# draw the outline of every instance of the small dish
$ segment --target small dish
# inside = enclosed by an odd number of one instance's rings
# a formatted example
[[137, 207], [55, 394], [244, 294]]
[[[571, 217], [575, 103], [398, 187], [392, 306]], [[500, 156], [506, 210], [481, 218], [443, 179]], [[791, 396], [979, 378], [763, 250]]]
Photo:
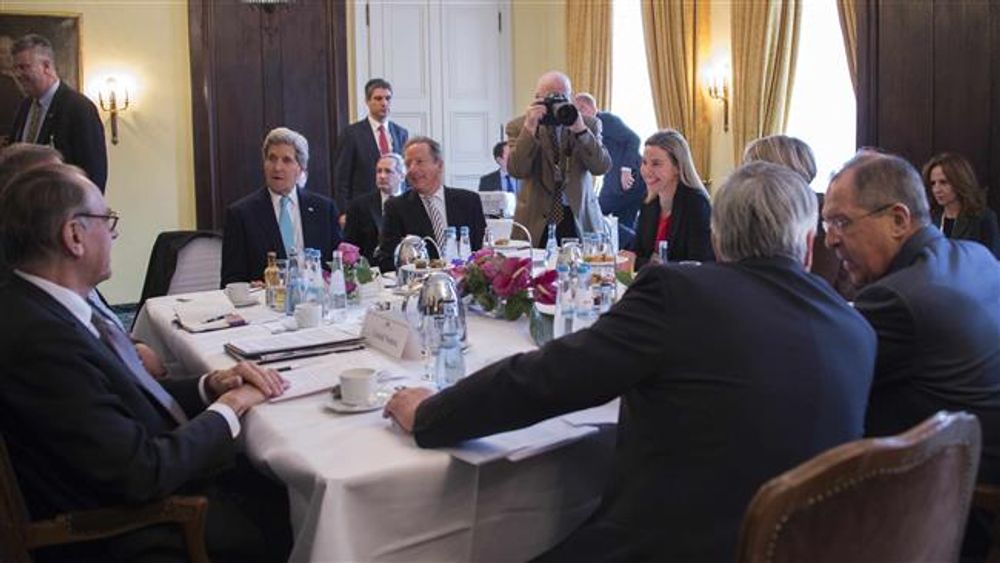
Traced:
[[345, 403], [341, 400], [336, 398], [332, 398], [323, 406], [327, 409], [342, 414], [352, 414], [369, 412], [383, 408], [388, 397], [382, 397], [378, 396], [373, 403], [365, 405], [354, 405]]
[[492, 248], [499, 251], [506, 250], [510, 251], [515, 250], [521, 250], [531, 248], [531, 245], [528, 241], [512, 239], [508, 239], [505, 243], [499, 244], [494, 244]]
[[259, 300], [255, 297], [251, 297], [245, 301], [237, 302], [232, 302], [235, 307], [239, 308], [243, 308], [259, 304]]

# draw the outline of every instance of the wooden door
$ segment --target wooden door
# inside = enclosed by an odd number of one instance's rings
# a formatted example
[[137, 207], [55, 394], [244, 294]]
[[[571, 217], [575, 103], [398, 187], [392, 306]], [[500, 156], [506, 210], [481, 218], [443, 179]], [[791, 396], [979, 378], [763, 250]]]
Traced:
[[222, 2], [207, 0], [189, 1], [197, 221], [199, 229], [222, 229], [226, 205], [263, 186], [261, 144], [268, 130], [282, 125], [303, 133], [310, 145], [307, 189], [331, 195], [331, 172], [338, 130], [347, 123], [347, 86], [345, 13], [343, 0], [311, 0], [304, 2]]

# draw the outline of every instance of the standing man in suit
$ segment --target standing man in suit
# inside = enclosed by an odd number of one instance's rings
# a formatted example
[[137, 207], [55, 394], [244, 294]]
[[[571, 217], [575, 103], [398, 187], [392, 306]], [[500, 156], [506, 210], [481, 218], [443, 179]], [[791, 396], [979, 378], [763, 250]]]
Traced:
[[505, 142], [500, 142], [493, 146], [492, 154], [498, 165], [498, 170], [486, 175], [480, 177], [479, 188], [479, 192], [488, 191], [502, 191], [517, 194], [519, 187], [519, 181], [510, 175], [507, 169], [507, 164], [510, 152], [510, 146]]
[[876, 436], [894, 434], [909, 428], [942, 409], [967, 411], [979, 417], [983, 435], [980, 479], [1000, 485], [1000, 265], [986, 248], [977, 242], [948, 239], [930, 223], [929, 206], [921, 177], [909, 163], [893, 155], [858, 155], [834, 176], [826, 195], [822, 213], [826, 231], [826, 244], [836, 252], [853, 283], [861, 288], [855, 299], [855, 306], [874, 327], [879, 339], [878, 359], [868, 409], [866, 433]]
[[[145, 369], [126, 334], [91, 297], [97, 284], [111, 276], [110, 254], [120, 216], [109, 209], [98, 189], [77, 167], [50, 163], [22, 173], [0, 193], [0, 233], [7, 256], [15, 269], [12, 279], [0, 287], [0, 359], [5, 367], [0, 388], [0, 429], [6, 441], [32, 518], [41, 519], [62, 512], [149, 501], [179, 492], [209, 495], [206, 543], [213, 560], [276, 561], [286, 558], [291, 544], [285, 489], [242, 466], [234, 470], [241, 416], [254, 406], [283, 392], [284, 384], [276, 372], [247, 362], [197, 378], [155, 381]], [[186, 561], [179, 530], [161, 526], [136, 531], [117, 538], [48, 552], [52, 560], [142, 560], [155, 555], [158, 561]]]
[[[408, 130], [389, 120], [392, 96], [392, 87], [385, 79], [375, 78], [368, 81], [365, 86], [365, 96], [368, 113], [367, 117], [345, 128], [338, 142], [338, 150], [333, 174], [335, 200], [339, 209], [346, 209], [351, 200], [358, 196], [375, 191], [375, 167], [379, 157], [391, 152], [400, 154], [409, 137]], [[345, 225], [345, 216], [340, 216], [341, 225]]]
[[550, 342], [538, 351], [515, 355], [483, 369], [435, 395], [423, 387], [399, 391], [384, 410], [423, 447], [439, 447], [476, 437], [527, 426], [557, 415], [602, 404], [618, 396], [622, 399], [615, 464], [600, 507], [584, 525], [539, 560], [549, 561], [733, 561], [744, 510], [760, 484], [831, 447], [860, 437], [875, 355], [875, 335], [866, 322], [823, 281], [807, 272], [816, 222], [816, 197], [794, 172], [770, 163], [755, 163], [736, 170], [718, 192], [712, 218], [712, 233], [720, 263], [674, 264], [644, 268], [621, 300], [591, 327]]
[[603, 142], [612, 160], [611, 169], [604, 176], [599, 198], [599, 202], [603, 213], [612, 215], [618, 218], [620, 231], [620, 246], [625, 247], [634, 235], [635, 224], [638, 213], [646, 194], [646, 190], [643, 178], [638, 172], [641, 166], [641, 158], [639, 152], [641, 138], [617, 116], [607, 111], [598, 111], [596, 100], [592, 94], [584, 92], [574, 95], [574, 104], [580, 113], [586, 117], [597, 117], [602, 123]]
[[252, 193], [231, 204], [227, 210], [224, 231], [221, 279], [222, 284], [263, 280], [267, 252], [276, 251], [279, 258], [287, 258], [289, 249], [295, 248], [301, 257], [304, 248], [315, 248], [320, 250], [325, 260], [341, 241], [341, 231], [338, 221], [337, 205], [327, 197], [309, 192], [300, 187], [308, 169], [309, 149], [307, 139], [297, 132], [280, 126], [268, 133], [262, 147], [264, 176], [266, 187]]
[[511, 174], [522, 181], [514, 216], [514, 220], [527, 228], [536, 246], [544, 248], [547, 240], [547, 225], [555, 223], [558, 237], [578, 237], [584, 232], [603, 232], [604, 224], [600, 207], [593, 191], [593, 175], [606, 173], [611, 165], [611, 158], [602, 143], [602, 127], [600, 121], [577, 114], [575, 121], [569, 125], [541, 124], [547, 113], [545, 100], [551, 96], [560, 96], [562, 105], [576, 112], [570, 101], [572, 94], [570, 79], [563, 73], [558, 71], [548, 71], [540, 77], [536, 86], [535, 100], [527, 109], [524, 115], [509, 122], [505, 129], [511, 148], [508, 165]]
[[55, 69], [53, 45], [45, 38], [35, 34], [29, 34], [17, 40], [12, 48], [16, 78], [27, 96], [21, 104], [12, 127], [10, 141], [52, 145], [60, 152], [67, 163], [80, 166], [103, 194], [106, 186], [108, 167], [104, 128], [96, 108], [90, 100], [61, 81]]
[[388, 153], [380, 158], [376, 166], [376, 183], [377, 191], [356, 197], [351, 203], [347, 213], [347, 220], [344, 233], [345, 240], [359, 247], [363, 256], [373, 261], [383, 224], [383, 213], [386, 202], [391, 198], [400, 194], [402, 183], [406, 173], [406, 168], [402, 157], [395, 153]]
[[[407, 174], [407, 182], [411, 190], [400, 196], [387, 200], [385, 204], [383, 229], [376, 260], [382, 272], [395, 270], [394, 251], [403, 237], [409, 234], [432, 237], [442, 249], [445, 229], [449, 226], [459, 227], [468, 225], [470, 232], [470, 244], [473, 251], [481, 248], [486, 226], [485, 218], [480, 197], [473, 191], [443, 186], [443, 162], [441, 145], [431, 138], [419, 136], [411, 139], [406, 143], [404, 151]], [[430, 252], [431, 258], [439, 258], [432, 245]]]

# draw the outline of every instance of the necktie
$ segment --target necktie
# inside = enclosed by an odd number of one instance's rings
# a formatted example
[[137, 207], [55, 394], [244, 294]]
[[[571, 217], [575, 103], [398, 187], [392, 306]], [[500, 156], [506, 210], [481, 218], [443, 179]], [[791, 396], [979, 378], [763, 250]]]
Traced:
[[379, 125], [378, 130], [378, 140], [380, 155], [385, 155], [389, 153], [390, 149], [388, 139], [386, 135], [385, 128], [383, 125]]
[[562, 149], [558, 131], [560, 127], [550, 127], [551, 141], [554, 160], [553, 165], [553, 178], [555, 185], [549, 223], [559, 225], [563, 219], [563, 208], [562, 197], [564, 190], [564, 175], [562, 167]]
[[32, 105], [30, 118], [27, 131], [27, 134], [23, 141], [30, 143], [36, 143], [42, 119], [42, 106], [39, 100], [36, 99]]
[[179, 425], [189, 421], [180, 404], [158, 383], [149, 374], [142, 364], [131, 341], [117, 326], [99, 312], [99, 308], [95, 307], [92, 314], [92, 322], [99, 332], [101, 341], [111, 349], [126, 366], [137, 384], [163, 407]]
[[295, 234], [293, 221], [291, 215], [291, 199], [288, 195], [280, 197], [279, 229], [286, 252], [286, 256], [290, 254], [290, 250], [295, 247]]
[[433, 197], [423, 199], [426, 210], [431, 221], [434, 232], [435, 238], [439, 248], [443, 249], [445, 232], [447, 225], [444, 217], [437, 205], [437, 200]]
[[505, 188], [507, 192], [515, 193], [516, 191], [514, 187], [513, 182], [510, 176], [508, 174], [506, 177], [505, 175], [506, 186]]

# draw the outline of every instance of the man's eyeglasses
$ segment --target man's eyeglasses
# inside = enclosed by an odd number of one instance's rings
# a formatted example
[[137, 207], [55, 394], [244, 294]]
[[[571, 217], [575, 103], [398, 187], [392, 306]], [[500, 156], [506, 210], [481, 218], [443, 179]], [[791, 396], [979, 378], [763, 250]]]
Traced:
[[827, 232], [832, 231], [843, 232], [847, 229], [854, 223], [863, 219], [877, 215], [891, 208], [896, 203], [888, 203], [873, 210], [854, 218], [850, 218], [845, 216], [841, 216], [822, 220], [823, 227]]
[[103, 219], [108, 222], [109, 230], [113, 232], [115, 231], [120, 218], [119, 214], [114, 211], [110, 211], [106, 214], [78, 213], [73, 217], [82, 217]]

